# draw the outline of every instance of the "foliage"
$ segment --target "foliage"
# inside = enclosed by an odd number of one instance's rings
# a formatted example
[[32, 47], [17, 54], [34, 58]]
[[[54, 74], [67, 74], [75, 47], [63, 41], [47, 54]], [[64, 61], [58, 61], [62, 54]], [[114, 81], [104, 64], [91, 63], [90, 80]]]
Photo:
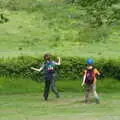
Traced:
[[97, 27], [101, 26], [105, 24], [111, 24], [117, 22], [119, 19], [120, 13], [120, 9], [118, 7], [114, 7], [114, 3], [115, 4], [119, 3], [119, 0], [66, 0], [70, 3], [75, 3], [82, 6], [86, 11], [88, 13], [86, 14], [89, 24], [90, 22], [91, 27]]
[[39, 1], [35, 0], [0, 0], [0, 7], [1, 9], [5, 9], [8, 8], [6, 9], [16, 11], [21, 10], [34, 11], [41, 8], [41, 3]]
[[[39, 68], [40, 68], [40, 64], [44, 63], [43, 62], [41, 58], [37, 59], [36, 59], [32, 57], [23, 57], [23, 56], [21, 57], [4, 60], [1, 59], [0, 62], [0, 76], [6, 75], [7, 76], [21, 76], [31, 78], [39, 82], [40, 81], [43, 79], [43, 72], [41, 73], [33, 71], [29, 68], [32, 66]], [[83, 77], [83, 72], [86, 66], [86, 60], [81, 58], [73, 57], [69, 57], [65, 58], [66, 57], [62, 58], [62, 65], [57, 67], [56, 68], [56, 77], [65, 80], [76, 80], [81, 79], [82, 75]], [[113, 77], [120, 78], [120, 64], [119, 60], [107, 60], [101, 59], [99, 60], [95, 60], [95, 65], [101, 73], [103, 73], [105, 77]]]

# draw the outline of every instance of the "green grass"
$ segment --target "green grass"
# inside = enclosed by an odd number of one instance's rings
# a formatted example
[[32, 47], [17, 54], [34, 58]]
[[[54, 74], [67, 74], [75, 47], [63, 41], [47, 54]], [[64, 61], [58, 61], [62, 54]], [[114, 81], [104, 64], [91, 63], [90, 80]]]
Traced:
[[43, 94], [42, 94], [44, 86], [44, 83], [38, 83], [32, 80], [27, 78], [9, 77], [0, 77], [0, 120], [53, 120], [61, 120], [61, 119], [65, 120], [67, 119], [72, 120], [76, 119], [77, 120], [83, 119], [84, 120], [107, 120], [105, 119], [114, 120], [119, 120], [120, 118], [119, 114], [120, 108], [120, 95], [119, 90], [120, 82], [117, 80], [109, 78], [106, 78], [102, 80], [97, 81], [97, 91], [100, 97], [101, 101], [100, 105], [96, 105], [92, 99], [89, 105], [83, 103], [84, 97], [84, 90], [81, 86], [81, 80], [60, 80], [56, 82], [57, 84], [57, 88], [58, 88], [61, 95], [60, 99], [56, 99], [54, 95], [50, 92], [49, 99], [47, 102], [43, 100]]
[[43, 101], [41, 92], [40, 94], [31, 94], [11, 95], [4, 95], [0, 96], [0, 119], [3, 120], [49, 120], [67, 120], [65, 119], [74, 120], [74, 119], [78, 120], [82, 119], [83, 120], [107, 120], [105, 119], [114, 120], [119, 120], [120, 118], [119, 114], [120, 108], [120, 94], [118, 93], [108, 93], [110, 94], [103, 93], [99, 94], [101, 98], [101, 103], [98, 105], [97, 105], [93, 102], [87, 105], [82, 102], [84, 99], [83, 94], [70, 92], [63, 92], [62, 94], [61, 92], [61, 97], [60, 99], [56, 99], [54, 96], [50, 96], [49, 102]]
[[21, 78], [15, 77], [10, 78], [12, 77], [1, 77], [0, 80], [0, 94], [16, 94], [20, 93], [18, 94], [28, 93], [41, 92], [43, 90], [43, 86], [42, 84], [38, 84], [38, 83], [30, 79], [28, 79], [20, 77]]
[[[113, 23], [115, 24], [109, 26], [105, 25], [102, 26], [96, 29], [94, 29], [90, 27], [88, 21], [87, 23], [87, 18], [86, 9], [82, 8], [82, 7], [77, 5], [65, 4], [62, 2], [54, 2], [57, 0], [53, 0], [53, 2], [40, 0], [40, 5], [38, 9], [33, 12], [26, 8], [21, 10], [16, 11], [14, 10], [12, 11], [8, 9], [1, 9], [2, 12], [9, 18], [9, 22], [4, 24], [0, 24], [0, 43], [1, 41], [0, 47], [0, 51], [1, 57], [10, 57], [22, 55], [40, 56], [44, 54], [46, 52], [50, 52], [53, 54], [64, 56], [97, 57], [112, 58], [120, 57], [119, 52], [120, 40], [119, 36], [120, 34], [119, 30], [120, 24], [118, 23]], [[27, 0], [26, 3], [24, 4], [27, 4]]]
[[[37, 82], [29, 78], [17, 77], [0, 77], [0, 94], [16, 94], [33, 93], [40, 93], [44, 91], [44, 81], [40, 82]], [[78, 80], [57, 80], [56, 82], [57, 88], [58, 88], [60, 92], [78, 92], [83, 93], [84, 89], [84, 88], [81, 87], [82, 80], [81, 78]], [[100, 92], [110, 93], [111, 92], [115, 92], [119, 91], [120, 81], [115, 79], [109, 78], [105, 78], [101, 80], [98, 80], [97, 83], [97, 91]]]

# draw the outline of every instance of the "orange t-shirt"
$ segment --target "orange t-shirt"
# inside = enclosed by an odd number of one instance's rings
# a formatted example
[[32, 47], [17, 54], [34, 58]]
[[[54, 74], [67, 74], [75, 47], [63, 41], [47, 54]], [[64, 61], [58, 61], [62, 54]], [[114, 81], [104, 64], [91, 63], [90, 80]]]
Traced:
[[[100, 75], [100, 73], [96, 68], [93, 70], [94, 74], [94, 79], [93, 84], [96, 84], [96, 75]], [[87, 72], [87, 70], [84, 71], [84, 76], [86, 76]], [[91, 67], [88, 67], [88, 69], [93, 69], [92, 65]]]

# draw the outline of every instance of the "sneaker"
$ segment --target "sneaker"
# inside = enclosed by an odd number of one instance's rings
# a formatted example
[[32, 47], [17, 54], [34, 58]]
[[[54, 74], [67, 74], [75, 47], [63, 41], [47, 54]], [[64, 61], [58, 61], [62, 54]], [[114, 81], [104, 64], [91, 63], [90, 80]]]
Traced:
[[60, 95], [56, 95], [56, 98], [60, 98]]
[[96, 99], [96, 104], [100, 104], [100, 100], [98, 99]]
[[44, 98], [45, 101], [49, 100], [47, 99], [49, 98]]
[[90, 101], [86, 100], [85, 99], [85, 104], [90, 104]]

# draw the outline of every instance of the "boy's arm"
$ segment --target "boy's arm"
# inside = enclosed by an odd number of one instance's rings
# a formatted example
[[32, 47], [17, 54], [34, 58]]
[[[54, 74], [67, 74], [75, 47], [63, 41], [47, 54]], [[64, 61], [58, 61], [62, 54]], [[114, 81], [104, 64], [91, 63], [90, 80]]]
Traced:
[[84, 75], [82, 84], [81, 85], [82, 87], [85, 83], [86, 76]]
[[95, 78], [93, 84], [96, 84], [97, 79], [96, 81], [96, 75], [100, 76], [101, 74], [96, 68], [94, 72], [95, 72]]
[[95, 71], [94, 71], [96, 75], [100, 75], [100, 73], [96, 68]]
[[57, 57], [57, 62], [54, 62], [55, 65], [60, 65], [61, 64], [61, 60], [60, 57]]
[[33, 67], [31, 67], [31, 69], [36, 71], [41, 72], [43, 70], [44, 66], [43, 64], [42, 67], [38, 69]]
[[39, 72], [43, 70], [43, 67], [42, 67], [39, 69], [32, 67], [31, 68], [31, 69]]
[[85, 83], [86, 75], [86, 70], [83, 77], [83, 81], [81, 85], [82, 87]]

